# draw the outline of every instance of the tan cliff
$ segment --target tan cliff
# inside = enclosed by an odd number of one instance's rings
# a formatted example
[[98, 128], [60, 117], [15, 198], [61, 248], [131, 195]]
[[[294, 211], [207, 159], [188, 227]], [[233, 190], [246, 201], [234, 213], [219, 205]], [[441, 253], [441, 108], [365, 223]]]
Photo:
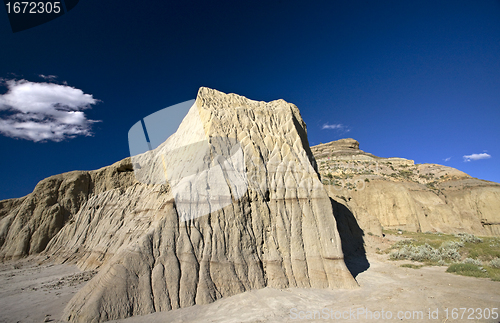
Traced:
[[358, 141], [349, 138], [309, 148], [305, 124], [296, 106], [281, 100], [266, 103], [201, 87], [196, 100], [175, 133], [157, 148], [94, 171], [76, 171], [53, 176], [41, 181], [31, 194], [21, 198], [0, 201], [0, 260], [8, 261], [31, 256], [49, 262], [77, 264], [82, 270], [97, 269], [97, 275], [71, 299], [65, 310], [63, 320], [75, 322], [98, 322], [204, 304], [249, 290], [270, 287], [356, 288], [354, 276], [368, 266], [364, 253], [363, 234], [382, 235], [382, 227], [417, 231], [468, 232], [480, 235], [500, 235], [500, 184], [475, 179], [453, 168], [432, 164], [415, 165], [413, 161], [402, 158], [381, 158], [360, 150]]
[[382, 228], [427, 232], [444, 232], [448, 233], [467, 232], [479, 235], [500, 235], [500, 184], [473, 178], [457, 169], [435, 164], [423, 164], [415, 165], [413, 161], [401, 158], [381, 158], [359, 150], [359, 143], [353, 139], [343, 139], [337, 141], [310, 147], [314, 155], [324, 184], [332, 198], [345, 206], [353, 213], [361, 228], [367, 233], [382, 235]]
[[63, 319], [75, 322], [97, 322], [209, 303], [218, 299], [253, 289], [272, 287], [355, 288], [357, 284], [344, 263], [341, 242], [331, 201], [312, 163], [313, 158], [307, 140], [305, 125], [296, 106], [279, 99], [268, 103], [250, 100], [236, 94], [227, 94], [201, 87], [196, 100], [174, 135], [156, 149], [95, 171], [67, 173], [51, 177], [40, 182], [32, 193], [25, 197], [0, 202], [0, 256], [3, 261], [40, 253], [49, 261], [76, 263], [82, 269], [98, 269], [98, 273], [67, 305]]

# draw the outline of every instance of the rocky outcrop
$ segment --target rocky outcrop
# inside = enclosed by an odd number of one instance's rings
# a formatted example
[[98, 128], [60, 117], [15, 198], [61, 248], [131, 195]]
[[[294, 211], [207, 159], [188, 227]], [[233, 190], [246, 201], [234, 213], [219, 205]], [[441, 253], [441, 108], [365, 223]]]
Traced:
[[359, 150], [359, 143], [352, 138], [309, 148], [304, 123], [296, 106], [283, 101], [259, 102], [201, 87], [196, 100], [175, 133], [157, 148], [94, 171], [76, 171], [50, 177], [40, 182], [32, 193], [22, 198], [0, 201], [0, 260], [10, 260], [40, 253], [47, 261], [76, 263], [82, 270], [96, 269], [99, 273], [67, 304], [63, 319], [74, 322], [98, 322], [207, 303], [252, 289], [276, 287], [352, 288], [358, 286], [351, 275], [360, 271], [347, 270], [344, 260], [366, 269], [366, 258], [360, 264], [358, 255], [364, 254], [363, 233], [382, 234], [382, 228], [398, 228], [417, 231], [468, 232], [483, 235], [499, 235], [499, 184], [477, 180], [455, 169], [433, 164], [415, 165], [413, 161], [401, 158], [381, 158]]
[[500, 235], [500, 184], [473, 178], [457, 169], [435, 164], [425, 164], [415, 165], [413, 161], [402, 158], [380, 158], [359, 150], [359, 144], [353, 138], [311, 147], [312, 151], [316, 158], [323, 182], [331, 197], [348, 208], [355, 216], [360, 227], [366, 232], [382, 235], [382, 228], [427, 232], [426, 231], [451, 233], [466, 232], [478, 235]]
[[359, 142], [351, 138], [347, 138], [323, 144], [322, 143], [311, 148], [316, 159], [320, 159], [329, 158], [335, 157], [336, 159], [343, 160], [343, 159], [352, 160], [375, 159], [377, 157], [369, 153], [367, 153], [359, 149]]
[[223, 297], [266, 286], [277, 287], [352, 288], [358, 286], [344, 264], [341, 244], [331, 202], [311, 162], [312, 154], [308, 145], [305, 125], [296, 106], [279, 100], [268, 103], [253, 101], [237, 95], [201, 88], [196, 101], [174, 135], [156, 149], [93, 172], [73, 172], [52, 177], [41, 182], [33, 193], [22, 199], [2, 201], [2, 256], [7, 259], [41, 252], [50, 261], [75, 262], [83, 269], [99, 269], [98, 274], [69, 302], [63, 318], [73, 322], [96, 322], [208, 303]]
[[32, 193], [20, 199], [12, 199], [0, 202], [0, 260], [18, 259], [25, 256], [39, 253], [44, 250], [49, 242], [59, 231], [79, 210], [82, 204], [86, 202], [90, 196], [119, 187], [126, 187], [135, 181], [131, 172], [126, 175], [126, 169], [122, 169], [126, 160], [108, 167], [89, 172], [83, 171], [76, 171], [49, 177], [39, 182]]

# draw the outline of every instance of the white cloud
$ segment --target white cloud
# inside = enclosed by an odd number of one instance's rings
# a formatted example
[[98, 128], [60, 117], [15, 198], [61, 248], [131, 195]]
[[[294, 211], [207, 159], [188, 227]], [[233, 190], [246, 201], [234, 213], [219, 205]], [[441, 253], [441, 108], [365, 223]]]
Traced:
[[324, 125], [323, 123], [322, 130], [328, 129], [331, 130], [337, 130], [345, 132], [349, 132], [350, 130], [348, 127], [342, 124], [331, 124], [325, 123]]
[[49, 75], [39, 74], [39, 77], [44, 79], [47, 80], [51, 81], [56, 79], [58, 77], [54, 75]]
[[99, 121], [86, 119], [85, 113], [79, 110], [87, 109], [98, 102], [92, 95], [83, 93], [83, 91], [69, 86], [44, 82], [39, 83], [22, 80], [9, 80], [3, 82], [8, 88], [8, 92], [0, 96], [0, 133], [9, 137], [30, 140], [35, 142], [48, 140], [59, 141], [81, 135], [88, 136], [92, 135], [91, 130], [92, 124]]
[[486, 159], [491, 158], [491, 155], [490, 155], [486, 153], [479, 153], [481, 154], [477, 154], [465, 155], [463, 156], [464, 160], [464, 162], [468, 162], [482, 159]]
[[442, 159], [446, 162], [448, 161], [451, 160], [452, 157], [447, 157], [449, 158]]

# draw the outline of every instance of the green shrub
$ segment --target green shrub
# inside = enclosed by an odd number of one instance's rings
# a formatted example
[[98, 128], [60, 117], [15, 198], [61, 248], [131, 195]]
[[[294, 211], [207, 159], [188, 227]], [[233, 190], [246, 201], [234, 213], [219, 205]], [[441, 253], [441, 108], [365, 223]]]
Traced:
[[420, 245], [415, 245], [413, 240], [403, 240], [394, 244], [393, 248], [397, 250], [392, 251], [390, 255], [392, 259], [406, 259], [416, 261], [425, 261], [436, 262], [448, 260], [451, 261], [458, 261], [461, 257], [458, 251], [459, 248], [463, 247], [463, 243], [455, 241], [444, 241], [439, 248], [435, 248], [427, 243]]
[[468, 242], [471, 243], [480, 243], [484, 241], [480, 238], [475, 236], [476, 235], [465, 233], [459, 233], [455, 235], [456, 237], [460, 238], [461, 242], [464, 243]]
[[486, 271], [486, 270], [481, 267], [471, 263], [457, 263], [449, 266], [446, 272], [455, 273], [460, 275], [476, 277], [487, 277], [488, 275]]
[[408, 170], [400, 170], [399, 172], [402, 177], [407, 178], [411, 177], [413, 174], [413, 172]]
[[500, 268], [500, 258], [496, 258], [490, 261], [490, 266], [494, 268]]
[[458, 249], [464, 246], [462, 242], [454, 241], [445, 241], [441, 244], [440, 248], [447, 249]]
[[467, 258], [463, 260], [463, 263], [466, 264], [473, 264], [477, 266], [481, 266], [482, 264], [483, 263], [479, 260], [471, 258]]
[[436, 189], [435, 184], [435, 182], [430, 182], [426, 184], [425, 184], [427, 188], [432, 189], [432, 190]]
[[402, 245], [400, 249], [392, 251], [390, 255], [391, 259], [397, 260], [398, 259], [406, 259], [410, 260], [423, 262], [425, 261], [438, 262], [441, 260], [450, 260], [455, 261], [460, 259], [460, 255], [457, 248], [445, 247], [447, 248], [434, 248], [427, 243], [423, 245], [417, 246], [410, 244]]
[[391, 230], [385, 229], [384, 233], [396, 235], [400, 232], [405, 239], [398, 242], [385, 251], [393, 259], [405, 259], [424, 262], [427, 265], [436, 265], [449, 267], [447, 271], [462, 275], [485, 278], [489, 278], [495, 281], [500, 281], [500, 238], [488, 237], [484, 237], [480, 238], [470, 234], [462, 233], [454, 235], [445, 234], [437, 232], [432, 234], [429, 232], [425, 233], [401, 231], [397, 229]]
[[404, 264], [399, 267], [403, 267], [415, 269], [419, 269], [423, 267], [423, 265], [408, 264]]

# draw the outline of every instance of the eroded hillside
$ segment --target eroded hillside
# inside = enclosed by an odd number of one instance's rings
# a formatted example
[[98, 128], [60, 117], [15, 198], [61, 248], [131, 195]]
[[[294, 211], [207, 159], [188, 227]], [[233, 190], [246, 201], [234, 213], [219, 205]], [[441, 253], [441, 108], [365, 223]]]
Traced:
[[365, 152], [359, 149], [359, 143], [353, 139], [344, 139], [311, 147], [324, 185], [333, 199], [347, 207], [355, 216], [361, 228], [374, 234], [381, 235], [381, 228], [398, 228], [413, 231], [435, 231], [451, 233], [460, 232], [467, 232], [479, 235], [500, 235], [500, 184], [474, 178], [454, 168], [435, 164], [415, 164], [413, 160], [401, 158], [381, 158]]

